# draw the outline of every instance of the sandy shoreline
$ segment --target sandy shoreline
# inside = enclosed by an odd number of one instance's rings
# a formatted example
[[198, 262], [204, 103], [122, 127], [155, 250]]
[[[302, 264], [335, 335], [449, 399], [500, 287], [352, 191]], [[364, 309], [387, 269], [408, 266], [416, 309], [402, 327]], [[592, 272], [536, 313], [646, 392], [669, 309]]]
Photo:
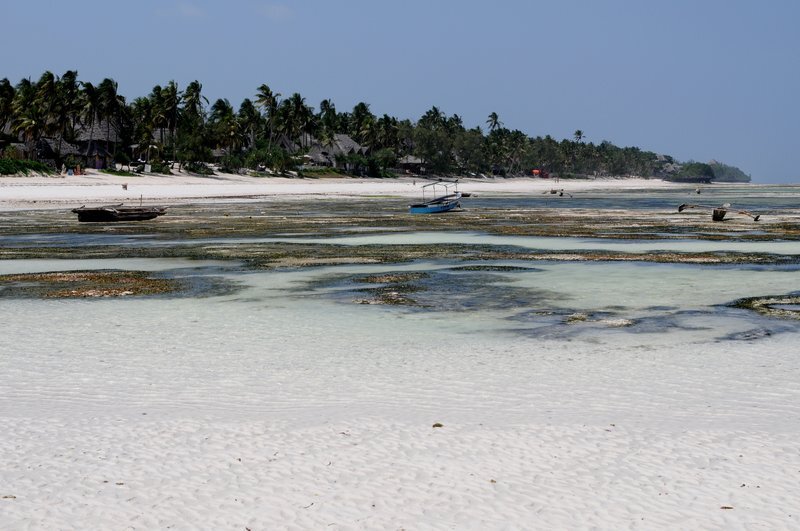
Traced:
[[[792, 527], [791, 474], [782, 464], [798, 465], [792, 436], [785, 434], [701, 431], [676, 434], [660, 430], [589, 426], [531, 425], [503, 428], [448, 424], [443, 429], [371, 418], [345, 423], [300, 427], [269, 422], [208, 423], [193, 419], [148, 421], [115, 419], [63, 422], [43, 420], [1, 423], [12, 443], [36, 440], [38, 458], [12, 453], [20, 461], [10, 469], [16, 498], [4, 501], [14, 526], [140, 529], [178, 528], [213, 529], [571, 529], [607, 528], [628, 529]], [[63, 470], [81, 470], [64, 485]], [[669, 466], [658, 466], [669, 455]], [[26, 473], [24, 463], [35, 471]]]
[[[407, 177], [392, 179], [348, 178], [261, 178], [230, 174], [222, 174], [206, 177], [182, 173], [174, 175], [150, 175], [130, 177], [115, 176], [89, 170], [89, 174], [78, 176], [56, 176], [0, 177], [0, 211], [71, 207], [86, 204], [128, 203], [142, 201], [146, 203], [186, 203], [211, 199], [237, 200], [244, 199], [299, 198], [313, 196], [339, 197], [394, 196], [414, 198], [421, 196], [421, 184], [428, 182], [419, 178]], [[603, 179], [574, 181], [515, 178], [479, 179], [460, 179], [459, 188], [462, 192], [501, 194], [535, 194], [557, 189], [572, 193], [581, 191], [650, 188], [678, 188], [687, 186], [658, 180], [636, 179]]]
[[[272, 233], [245, 216], [217, 216], [236, 238], [199, 239], [197, 245], [223, 251], [202, 261], [182, 248], [185, 230], [197, 217], [153, 225], [159, 233], [118, 234], [101, 223], [68, 230], [58, 209], [116, 202], [176, 205], [207, 203], [197, 210], [248, 210], [250, 201], [274, 201], [266, 210], [294, 210], [296, 200], [420, 197], [420, 179], [262, 179], [234, 175], [117, 177], [93, 172], [82, 177], [0, 177], [0, 210], [9, 221], [9, 245], [69, 250], [56, 258], [0, 260], [5, 272], [102, 270], [153, 271], [198, 283], [220, 279], [242, 288], [208, 297], [32, 298], [0, 297], [4, 326], [0, 347], [0, 529], [704, 529], [797, 528], [796, 480], [800, 466], [798, 327], [789, 322], [766, 321], [723, 305], [741, 296], [798, 291], [797, 266], [745, 268], [658, 264], [566, 263], [572, 255], [548, 262], [489, 261], [517, 268], [467, 272], [459, 261], [390, 262], [241, 271], [239, 266], [223, 267], [217, 258], [274, 233], [320, 232], [302, 211], [288, 221], [277, 212]], [[337, 278], [424, 272], [454, 306], [422, 313], [360, 303], [345, 296]], [[557, 189], [590, 195], [634, 189], [694, 193], [688, 185], [633, 179], [554, 182], [530, 179], [464, 179], [459, 189], [481, 196], [531, 196]], [[507, 242], [483, 235], [459, 235], [468, 243], [505, 249]], [[342, 257], [337, 245], [303, 251], [320, 260]], [[792, 241], [767, 241], [770, 251], [793, 255]], [[135, 248], [165, 248], [166, 258], [140, 256]], [[73, 242], [84, 242], [90, 259], [70, 255]], [[414, 242], [429, 247], [463, 240], [434, 238]], [[633, 243], [610, 242], [622, 253], [638, 253]], [[101, 259], [107, 235], [118, 255]], [[574, 238], [568, 250], [600, 247]], [[293, 258], [288, 237], [276, 259]], [[381, 248], [404, 245], [382, 235]], [[664, 239], [651, 244], [668, 250]]]
[[[10, 332], [0, 336], [0, 406], [0, 452], [6, 459], [0, 470], [0, 528], [21, 529], [518, 529], [796, 529], [796, 477], [800, 469], [795, 336], [777, 334], [761, 341], [696, 343], [677, 333], [659, 341], [605, 334], [597, 341], [553, 341], [543, 337], [466, 335], [479, 323], [459, 311], [441, 332], [434, 319], [376, 313], [361, 305], [333, 306], [320, 299], [274, 297], [276, 287], [293, 285], [294, 272], [248, 276], [250, 291], [233, 299], [78, 301], [0, 301]], [[437, 337], [437, 344], [424, 349], [407, 348], [424, 337]], [[357, 322], [362, 333], [342, 333]], [[36, 320], [49, 326], [25, 327]]]

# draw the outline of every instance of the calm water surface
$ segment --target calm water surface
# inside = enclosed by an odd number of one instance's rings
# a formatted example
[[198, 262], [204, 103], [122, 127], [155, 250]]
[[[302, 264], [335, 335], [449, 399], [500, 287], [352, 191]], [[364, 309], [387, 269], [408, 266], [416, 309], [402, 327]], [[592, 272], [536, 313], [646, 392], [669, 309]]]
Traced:
[[[426, 335], [426, 323], [446, 320], [474, 333], [503, 334], [531, 337], [544, 333], [549, 337], [644, 337], [653, 342], [660, 333], [713, 341], [793, 333], [797, 322], [764, 318], [727, 305], [744, 297], [800, 293], [800, 272], [796, 265], [768, 266], [715, 266], [614, 262], [487, 263], [481, 271], [460, 271], [462, 263], [426, 262], [397, 265], [324, 267], [290, 271], [242, 272], [239, 263], [200, 264], [187, 260], [0, 260], [0, 274], [62, 270], [115, 269], [162, 271], [191, 276], [222, 275], [241, 287], [240, 297], [190, 300], [182, 304], [219, 305], [221, 316], [236, 315], [245, 300], [251, 305], [269, 307], [279, 303], [296, 313], [294, 321], [321, 324], [346, 311], [358, 313], [346, 332], [357, 338], [374, 329], [368, 320], [375, 318], [403, 321], [416, 320], [410, 334]], [[793, 241], [755, 241], [684, 239], [674, 234], [662, 240], [563, 238], [500, 236], [469, 232], [401, 232], [377, 229], [359, 234], [329, 237], [301, 236], [194, 239], [164, 239], [162, 235], [89, 233], [85, 234], [28, 234], [3, 236], [3, 244], [24, 247], [102, 246], [147, 247], [216, 244], [300, 243], [326, 245], [370, 245], [374, 246], [463, 244], [546, 251], [610, 251], [635, 255], [655, 251], [753, 253], [800, 257], [800, 243]], [[580, 208], [641, 210], [674, 208], [676, 204], [697, 200], [713, 204], [729, 202], [739, 207], [767, 212], [790, 212], [800, 204], [800, 187], [770, 186], [711, 185], [681, 189], [575, 193], [569, 200], [546, 194], [469, 198], [469, 208]], [[353, 280], [359, 275], [408, 272], [423, 272], [428, 276], [414, 287], [414, 307], [361, 305], [363, 285]], [[0, 299], [5, 315], [15, 316], [18, 305], [40, 305], [43, 313], [70, 307], [113, 305], [117, 312], [130, 312], [133, 320], [137, 308], [175, 304], [169, 299], [96, 301], [24, 301]], [[520, 269], [498, 272], [497, 266]], [[552, 185], [569, 188], [568, 181]], [[754, 328], [762, 331], [747, 336]]]
[[[722, 416], [780, 428], [786, 417], [782, 404], [796, 404], [800, 321], [767, 317], [729, 304], [744, 297], [800, 294], [799, 264], [715, 266], [629, 262], [420, 261], [400, 264], [354, 265], [251, 271], [234, 262], [175, 259], [44, 260], [0, 260], [0, 274], [97, 269], [152, 271], [162, 275], [220, 279], [235, 289], [205, 296], [46, 300], [0, 297], [3, 332], [0, 337], [0, 402], [16, 415], [57, 415], [78, 408], [87, 414], [140, 414], [153, 411], [230, 416], [292, 415], [302, 409], [314, 408], [317, 418], [414, 410], [457, 417], [464, 408], [484, 410], [487, 423], [501, 412], [503, 421], [555, 418], [612, 422], [636, 400], [635, 421], [656, 422], [664, 408], [677, 404], [671, 418], [703, 426]], [[634, 254], [656, 249], [771, 253], [800, 256], [800, 244], [789, 242], [628, 241], [486, 236], [474, 233], [386, 233], [317, 240], [320, 244], [431, 245], [454, 242], [554, 250], [609, 249]], [[411, 275], [413, 306], [366, 304], [372, 289], [385, 287], [374, 275]], [[602, 197], [610, 209], [639, 201], [642, 208], [664, 208], [679, 199], [674, 192]], [[791, 201], [779, 190], [763, 186], [746, 199], [766, 209], [788, 208]], [[747, 393], [742, 403], [718, 399], [742, 382], [742, 366], [747, 369]], [[154, 238], [134, 236], [112, 237], [127, 245], [165, 245]], [[258, 241], [316, 241], [311, 238], [219, 239], [230, 243]], [[592, 392], [607, 396], [614, 395], [595, 408], [580, 397]], [[769, 403], [769, 414], [751, 415], [749, 408]], [[88, 235], [85, 245], [103, 245], [104, 236]], [[522, 203], [553, 200], [545, 196], [513, 199]], [[59, 235], [32, 245], [60, 245]], [[734, 186], [727, 197], [745, 200]], [[549, 403], [547, 410], [524, 405]]]

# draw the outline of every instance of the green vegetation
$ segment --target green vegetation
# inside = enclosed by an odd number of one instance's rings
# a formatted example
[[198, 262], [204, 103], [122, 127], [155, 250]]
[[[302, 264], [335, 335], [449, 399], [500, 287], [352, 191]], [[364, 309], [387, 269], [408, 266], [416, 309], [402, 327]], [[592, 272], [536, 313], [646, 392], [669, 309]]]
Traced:
[[171, 174], [170, 167], [168, 163], [160, 160], [152, 161], [151, 168], [151, 172], [163, 174]]
[[29, 160], [20, 160], [8, 158], [0, 158], [0, 175], [9, 175], [22, 174], [26, 175], [30, 173], [50, 174], [53, 173], [51, 168], [40, 162]]
[[0, 275], [0, 283], [5, 285], [3, 297], [44, 298], [96, 298], [159, 295], [169, 294], [181, 290], [181, 281], [173, 279], [158, 278], [151, 273], [135, 271], [69, 271], [26, 274]]
[[189, 162], [185, 167], [186, 171], [200, 175], [205, 175], [207, 176], [214, 175], [214, 171], [205, 164], [201, 162]]
[[754, 311], [766, 316], [790, 319], [800, 319], [800, 296], [791, 294], [787, 295], [767, 296], [745, 298], [731, 303], [730, 306], [738, 308], [742, 308]]
[[320, 167], [318, 168], [307, 168], [302, 171], [302, 175], [305, 177], [344, 177], [348, 175], [342, 171], [336, 168]]
[[713, 171], [715, 176], [714, 180], [718, 182], [750, 182], [751, 178], [738, 168], [715, 161], [711, 161], [709, 164]]
[[714, 169], [708, 164], [696, 162], [690, 162], [682, 167], [678, 173], [670, 177], [670, 180], [677, 182], [711, 182], [715, 177]]
[[102, 172], [105, 173], [117, 176], [135, 176], [136, 174], [132, 172], [124, 170], [103, 169]]
[[[549, 135], [530, 137], [521, 131], [506, 128], [496, 112], [488, 114], [485, 129], [465, 127], [459, 114], [448, 115], [434, 105], [416, 121], [372, 113], [369, 104], [360, 101], [350, 111], [338, 111], [331, 100], [320, 101], [318, 112], [297, 92], [285, 98], [263, 83], [236, 108], [224, 97], [210, 103], [202, 93], [202, 84], [195, 80], [181, 90], [174, 81], [154, 86], [149, 94], [128, 101], [118, 93], [117, 83], [108, 77], [96, 85], [78, 80], [77, 71], [69, 71], [58, 77], [48, 70], [36, 82], [26, 78], [13, 86], [8, 79], [0, 79], [0, 130], [11, 134], [0, 138], [0, 148], [13, 141], [23, 142], [31, 156], [38, 157], [38, 142], [46, 138], [53, 153], [42, 159], [59, 168], [68, 155], [67, 146], [85, 142], [71, 153], [92, 153], [107, 160], [130, 166], [131, 161], [149, 161], [154, 172], [168, 173], [173, 165], [198, 169], [211, 162], [218, 162], [222, 171], [276, 174], [305, 170], [314, 165], [331, 166], [350, 175], [392, 177], [396, 170], [440, 174], [514, 176], [531, 176], [534, 169], [544, 176], [550, 174], [574, 178], [617, 176], [664, 177], [674, 170], [673, 159], [634, 147], [619, 147], [607, 141], [596, 144], [585, 142], [585, 133], [578, 128], [571, 139], [556, 140]], [[725, 167], [725, 175], [734, 175], [735, 168]], [[95, 162], [84, 155], [83, 165]]]

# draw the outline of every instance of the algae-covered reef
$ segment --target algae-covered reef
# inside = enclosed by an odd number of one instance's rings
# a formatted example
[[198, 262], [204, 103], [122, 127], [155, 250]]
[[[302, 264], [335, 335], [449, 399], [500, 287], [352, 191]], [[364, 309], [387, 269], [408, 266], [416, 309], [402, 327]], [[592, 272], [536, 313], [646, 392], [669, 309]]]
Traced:
[[785, 295], [776, 295], [751, 297], [738, 300], [731, 303], [731, 307], [741, 308], [751, 310], [766, 316], [779, 318], [800, 320], [800, 294], [789, 294]]
[[[388, 243], [393, 235], [432, 232], [455, 232], [507, 236], [587, 238], [632, 241], [729, 241], [758, 242], [800, 240], [800, 225], [790, 216], [774, 216], [758, 223], [742, 218], [715, 224], [708, 216], [680, 214], [672, 210], [640, 209], [546, 208], [540, 204], [509, 206], [500, 201], [488, 201], [475, 207], [440, 215], [409, 215], [405, 198], [364, 198], [354, 199], [284, 200], [177, 205], [169, 208], [167, 215], [148, 222], [101, 224], [78, 223], [74, 216], [63, 210], [0, 212], [0, 259], [33, 258], [74, 258], [85, 259], [126, 257], [212, 259], [234, 260], [256, 269], [310, 267], [322, 265], [388, 263], [428, 259], [459, 260], [470, 262], [491, 260], [622, 261], [679, 262], [709, 264], [764, 263], [795, 263], [799, 256], [755, 253], [656, 250], [644, 253], [596, 250], [538, 250], [506, 244], [456, 243], [437, 244], [415, 243]], [[335, 237], [385, 234], [387, 243], [339, 245]]]
[[182, 283], [174, 279], [160, 278], [146, 272], [136, 271], [66, 271], [4, 275], [0, 275], [0, 297], [60, 299], [67, 298], [99, 298], [162, 295], [174, 293], [182, 289]]

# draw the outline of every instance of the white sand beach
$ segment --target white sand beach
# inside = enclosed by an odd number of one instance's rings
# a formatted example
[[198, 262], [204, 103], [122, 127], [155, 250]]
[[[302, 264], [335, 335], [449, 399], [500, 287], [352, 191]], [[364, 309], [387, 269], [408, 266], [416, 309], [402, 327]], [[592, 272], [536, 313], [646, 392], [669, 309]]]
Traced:
[[[529, 311], [511, 317], [495, 309], [417, 314], [331, 300], [314, 282], [343, 272], [336, 267], [295, 270], [203, 272], [221, 265], [184, 259], [116, 259], [102, 260], [0, 260], [0, 273], [95, 269], [198, 271], [242, 284], [240, 293], [203, 298], [61, 300], [0, 298], [4, 326], [0, 346], [0, 529], [198, 529], [279, 530], [472, 529], [800, 529], [800, 390], [797, 329], [716, 308], [748, 288], [762, 294], [800, 289], [795, 270], [702, 269], [702, 278], [681, 265], [637, 264], [542, 264], [508, 279], [507, 289], [529, 282]], [[92, 173], [70, 178], [18, 177], [0, 179], [0, 209], [8, 211], [144, 200], [153, 203], [392, 195], [416, 197], [422, 182], [411, 178], [385, 180], [164, 176], [124, 178]], [[561, 182], [510, 180], [464, 180], [462, 190], [477, 193], [542, 193], [556, 187], [571, 191], [677, 186], [659, 181], [617, 180]], [[539, 299], [621, 313], [619, 319], [542, 325]], [[438, 263], [351, 266], [362, 273], [446, 267]], [[626, 332], [619, 323], [644, 322], [642, 330]]]
[[[175, 171], [175, 175], [138, 175], [134, 177], [120, 177], [88, 169], [86, 175], [45, 177], [41, 176], [0, 178], [0, 210], [59, 208], [81, 204], [137, 203], [141, 200], [148, 204], [170, 202], [174, 203], [205, 202], [212, 200], [268, 200], [272, 198], [346, 197], [391, 195], [418, 198], [422, 192], [420, 187], [428, 182], [422, 178], [406, 177], [391, 179], [345, 178], [317, 178], [253, 177], [224, 173], [207, 177]], [[474, 193], [544, 193], [552, 189], [573, 193], [579, 191], [596, 190], [679, 187], [661, 180], [627, 179], [565, 180], [510, 178], [463, 178], [459, 182], [460, 191]]]
[[[671, 335], [654, 343], [640, 338], [562, 341], [531, 337], [482, 338], [473, 328], [488, 325], [452, 316], [448, 320], [394, 316], [359, 305], [341, 306], [276, 296], [295, 274], [260, 274], [245, 298], [203, 301], [0, 301], [8, 331], [0, 339], [0, 516], [6, 529], [654, 529], [797, 529], [800, 512], [796, 490], [800, 464], [798, 365], [795, 334], [755, 342], [694, 344]], [[24, 328], [44, 318], [48, 325]]]

